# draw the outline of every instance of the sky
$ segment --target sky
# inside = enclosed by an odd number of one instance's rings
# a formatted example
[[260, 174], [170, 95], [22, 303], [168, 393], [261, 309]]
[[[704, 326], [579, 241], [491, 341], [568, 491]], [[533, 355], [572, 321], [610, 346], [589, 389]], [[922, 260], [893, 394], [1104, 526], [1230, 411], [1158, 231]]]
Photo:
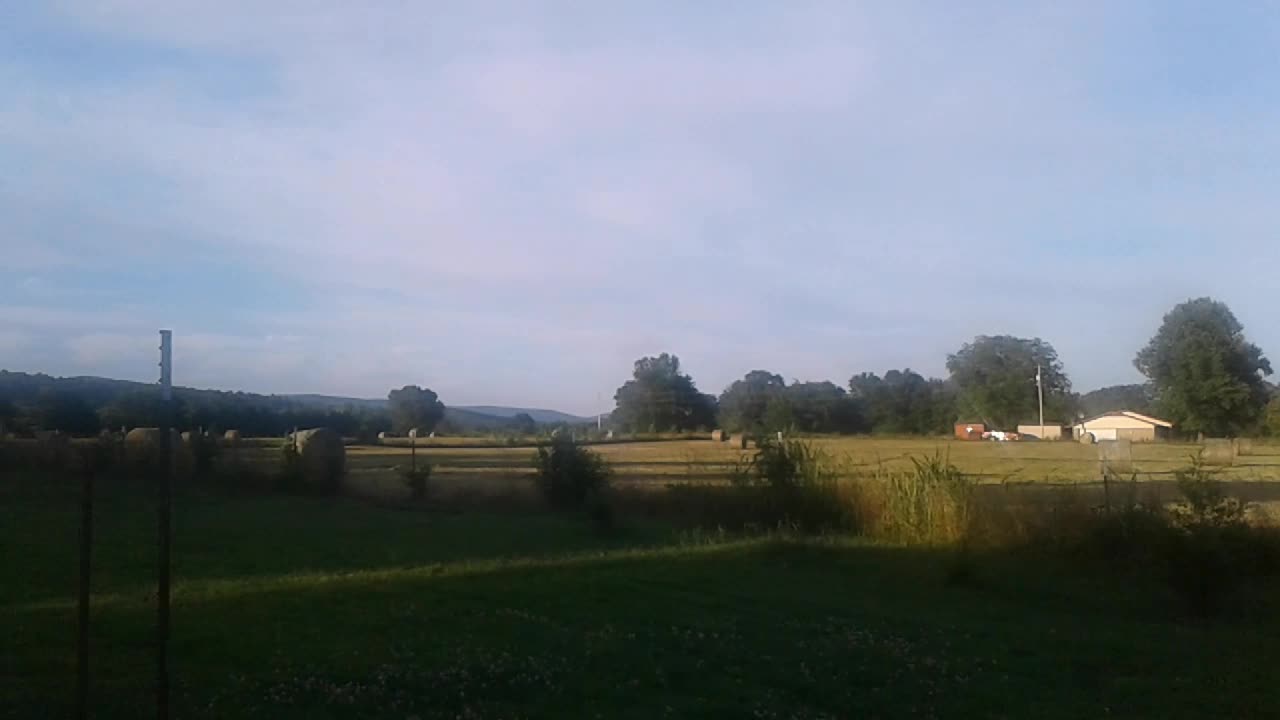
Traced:
[[1140, 2], [472, 2], [16, 0], [0, 7], [0, 368], [145, 380], [157, 378], [157, 328], [174, 329], [175, 383], [197, 387], [378, 397], [405, 383], [433, 387], [447, 404], [506, 404], [592, 413], [606, 408], [637, 357], [671, 351], [704, 391], [716, 393], [751, 369], [843, 384], [855, 373], [905, 367], [943, 377], [946, 355], [981, 333], [1040, 337], [1054, 344], [1077, 390], [1141, 380], [1131, 361], [1174, 303], [1208, 294], [1229, 304], [1263, 351], [1280, 358], [1280, 325], [1274, 322], [1280, 261], [1280, 6], [1272, 3]]

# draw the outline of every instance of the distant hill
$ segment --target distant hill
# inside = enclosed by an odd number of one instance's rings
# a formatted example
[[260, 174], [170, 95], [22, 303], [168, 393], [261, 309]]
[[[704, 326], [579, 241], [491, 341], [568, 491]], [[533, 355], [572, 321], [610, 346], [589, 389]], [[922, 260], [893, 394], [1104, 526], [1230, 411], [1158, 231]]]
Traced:
[[577, 416], [554, 410], [484, 405], [486, 406], [461, 406], [457, 409], [480, 414], [505, 418], [512, 418], [521, 413], [528, 414], [535, 422], [551, 424], [577, 424], [595, 422], [595, 417], [587, 417]]
[[386, 398], [358, 398], [312, 394], [293, 394], [282, 396], [302, 406], [329, 409], [341, 409], [347, 407], [355, 407], [371, 409], [384, 409], [387, 404]]
[[[581, 417], [553, 410], [502, 406], [446, 406], [445, 420], [460, 428], [490, 429], [506, 426], [507, 421], [522, 413], [528, 414], [535, 422], [543, 424], [581, 424], [594, 422], [594, 418]], [[352, 406], [370, 409], [385, 409], [387, 404], [385, 399], [356, 398], [310, 394], [284, 395], [294, 402], [310, 407], [339, 409]]]
[[[32, 402], [44, 392], [54, 390], [79, 397], [95, 410], [126, 396], [144, 391], [154, 392], [157, 384], [112, 379], [92, 376], [62, 377], [0, 370], [0, 403], [23, 404]], [[301, 412], [304, 416], [331, 411], [386, 411], [386, 398], [360, 398], [314, 394], [264, 395], [253, 393], [218, 391], [175, 386], [174, 393], [178, 399], [195, 405], [225, 407], [232, 404], [262, 412]], [[594, 420], [552, 410], [496, 406], [446, 406], [445, 421], [457, 430], [493, 430], [511, 427], [511, 418], [526, 412], [539, 424], [581, 424]]]
[[1149, 386], [1141, 384], [1107, 386], [1081, 395], [1079, 399], [1080, 409], [1087, 418], [1112, 411], [1127, 410], [1147, 414], [1154, 413], [1155, 400]]

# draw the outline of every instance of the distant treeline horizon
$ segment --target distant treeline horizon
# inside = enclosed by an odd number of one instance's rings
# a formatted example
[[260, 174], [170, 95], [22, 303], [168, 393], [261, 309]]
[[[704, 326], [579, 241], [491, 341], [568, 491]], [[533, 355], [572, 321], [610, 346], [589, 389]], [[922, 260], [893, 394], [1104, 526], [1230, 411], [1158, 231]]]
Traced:
[[[979, 335], [947, 357], [948, 378], [927, 378], [910, 369], [854, 373], [845, 385], [828, 381], [786, 382], [780, 374], [761, 369], [750, 371], [715, 396], [701, 392], [676, 355], [664, 353], [635, 360], [631, 376], [616, 391], [608, 429], [636, 433], [707, 431], [717, 427], [740, 432], [858, 433], [948, 435], [956, 422], [983, 422], [988, 428], [1012, 430], [1021, 424], [1050, 423], [1068, 425], [1086, 417], [1120, 409], [1158, 415], [1173, 422], [1178, 433], [1223, 436], [1267, 434], [1280, 436], [1280, 393], [1266, 379], [1273, 370], [1260, 348], [1247, 340], [1242, 326], [1226, 305], [1207, 297], [1181, 302], [1165, 315], [1157, 334], [1135, 354], [1134, 365], [1149, 382], [1105, 387], [1083, 394], [1076, 393], [1053, 345], [1039, 338]], [[381, 432], [506, 433], [532, 434], [557, 426], [590, 426], [590, 421], [560, 414], [552, 423], [541, 422], [524, 412], [505, 418], [447, 407], [432, 389], [412, 385], [390, 390], [386, 402], [310, 395], [286, 396], [184, 388], [174, 389], [173, 425], [187, 429], [236, 429], [247, 435], [281, 435], [299, 427], [328, 427], [347, 436], [374, 438]], [[85, 434], [102, 429], [160, 426], [167, 410], [155, 385], [92, 377], [54, 378], [46, 375], [0, 371], [0, 424], [17, 431], [54, 430]]]

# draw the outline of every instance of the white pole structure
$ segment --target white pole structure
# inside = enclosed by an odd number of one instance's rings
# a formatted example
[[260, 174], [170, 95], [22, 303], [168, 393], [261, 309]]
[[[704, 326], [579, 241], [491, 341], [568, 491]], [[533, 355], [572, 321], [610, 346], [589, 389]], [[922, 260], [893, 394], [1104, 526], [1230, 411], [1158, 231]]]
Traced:
[[1035, 379], [1037, 385], [1039, 408], [1040, 435], [1039, 439], [1044, 440], [1045, 430], [1044, 413], [1041, 365], [1037, 363], [1037, 371]]
[[156, 686], [157, 717], [161, 720], [169, 719], [169, 691], [168, 646], [170, 623], [171, 547], [171, 480], [174, 462], [174, 451], [172, 437], [172, 330], [160, 330], [162, 419], [160, 434], [163, 466], [158, 478], [157, 509], [158, 540], [157, 567]]

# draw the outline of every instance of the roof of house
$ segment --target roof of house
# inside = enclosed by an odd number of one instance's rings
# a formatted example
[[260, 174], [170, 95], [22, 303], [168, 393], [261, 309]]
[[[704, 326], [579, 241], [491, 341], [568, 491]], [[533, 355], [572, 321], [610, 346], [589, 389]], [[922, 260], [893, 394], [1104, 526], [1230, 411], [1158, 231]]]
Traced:
[[1166, 428], [1173, 428], [1172, 422], [1152, 417], [1131, 411], [1123, 410], [1106, 412], [1085, 420], [1078, 424], [1083, 425], [1105, 417], [1118, 416], [1124, 416], [1154, 425]]

